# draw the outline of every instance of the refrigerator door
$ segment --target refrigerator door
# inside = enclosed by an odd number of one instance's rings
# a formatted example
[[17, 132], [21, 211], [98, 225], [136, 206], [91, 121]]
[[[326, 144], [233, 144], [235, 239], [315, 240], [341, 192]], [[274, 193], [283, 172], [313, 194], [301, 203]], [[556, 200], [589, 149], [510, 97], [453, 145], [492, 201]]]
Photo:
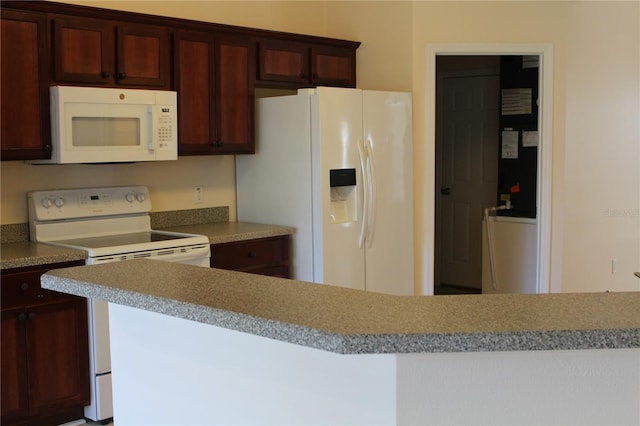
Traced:
[[[363, 190], [365, 183], [364, 175], [361, 165], [364, 161], [362, 122], [362, 91], [357, 89], [332, 88], [322, 87], [315, 90], [311, 98], [312, 134], [312, 150], [313, 196], [314, 212], [313, 219], [315, 251], [322, 254], [315, 257], [315, 272], [314, 281], [365, 290], [365, 268], [364, 245], [360, 243], [363, 230]], [[331, 188], [331, 170], [355, 171], [355, 185], [335, 186]]]
[[266, 223], [293, 227], [297, 230], [292, 236], [292, 277], [299, 280], [314, 281], [313, 262], [312, 206], [311, 181], [311, 124], [309, 95], [296, 95], [258, 99], [256, 111], [256, 133], [257, 145], [255, 155], [236, 156], [237, 217], [239, 221]]
[[397, 295], [414, 295], [413, 224], [413, 184], [412, 161], [412, 101], [410, 93], [403, 93], [372, 91], [363, 91], [363, 110], [364, 142], [369, 153], [368, 157], [372, 177], [370, 202], [371, 206], [366, 235], [366, 290]]

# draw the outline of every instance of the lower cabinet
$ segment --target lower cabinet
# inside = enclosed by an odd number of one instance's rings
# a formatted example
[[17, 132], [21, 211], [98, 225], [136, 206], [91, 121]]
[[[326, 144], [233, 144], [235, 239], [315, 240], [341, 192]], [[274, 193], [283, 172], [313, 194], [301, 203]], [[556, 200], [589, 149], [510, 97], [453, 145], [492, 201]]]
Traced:
[[40, 276], [48, 270], [82, 263], [53, 264], [37, 269], [4, 270], [1, 276], [1, 343], [2, 347], [1, 368], [1, 425], [33, 425], [58, 424], [83, 418], [83, 407], [88, 404], [90, 396], [87, 315], [86, 299], [40, 288]]
[[225, 243], [211, 245], [211, 267], [285, 278], [290, 278], [290, 239], [289, 235], [280, 236], [249, 240]]

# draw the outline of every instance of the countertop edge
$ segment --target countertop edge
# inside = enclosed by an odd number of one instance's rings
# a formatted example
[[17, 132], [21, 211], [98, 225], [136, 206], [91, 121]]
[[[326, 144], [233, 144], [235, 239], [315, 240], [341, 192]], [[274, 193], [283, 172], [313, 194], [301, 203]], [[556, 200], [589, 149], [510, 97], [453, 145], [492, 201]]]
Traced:
[[640, 328], [623, 328], [572, 330], [430, 333], [402, 334], [348, 334], [308, 327], [221, 309], [125, 290], [102, 286], [72, 279], [45, 274], [42, 278], [42, 287], [90, 298], [100, 298], [109, 302], [215, 326], [339, 354], [394, 354], [458, 352], [533, 351], [558, 350], [605, 349], [640, 348]]

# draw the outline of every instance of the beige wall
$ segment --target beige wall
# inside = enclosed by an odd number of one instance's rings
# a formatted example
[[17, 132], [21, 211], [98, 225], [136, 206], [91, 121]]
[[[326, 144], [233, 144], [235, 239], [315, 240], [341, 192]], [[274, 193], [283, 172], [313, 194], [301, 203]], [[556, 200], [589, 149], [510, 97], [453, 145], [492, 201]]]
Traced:
[[[197, 1], [193, 2], [119, 2], [99, 1], [78, 3], [223, 23], [357, 40], [362, 42], [358, 55], [358, 84], [360, 88], [413, 91], [414, 100], [414, 149], [417, 276], [422, 276], [424, 260], [433, 255], [428, 217], [433, 208], [433, 146], [428, 146], [425, 110], [426, 99], [434, 93], [426, 84], [426, 49], [431, 43], [507, 43], [552, 44], [554, 49], [552, 158], [552, 244], [551, 263], [552, 287], [556, 291], [640, 290], [640, 281], [631, 274], [640, 269], [640, 4], [636, 2], [510, 2], [404, 1], [252, 2]], [[104, 166], [51, 166], [52, 172], [19, 163], [2, 163], [2, 224], [27, 221], [23, 193], [33, 185], [75, 186], [79, 184], [127, 183], [148, 184], [153, 190], [154, 210], [171, 210], [191, 207], [192, 185], [201, 184], [205, 189], [205, 205], [231, 205], [233, 218], [235, 198], [232, 156], [200, 159], [184, 158], [168, 167], [162, 163], [136, 166], [135, 170], [127, 169], [128, 165], [109, 166], [99, 173], [87, 168]], [[618, 258], [618, 273], [611, 274], [612, 257]], [[170, 179], [166, 178], [168, 170], [180, 170]]]

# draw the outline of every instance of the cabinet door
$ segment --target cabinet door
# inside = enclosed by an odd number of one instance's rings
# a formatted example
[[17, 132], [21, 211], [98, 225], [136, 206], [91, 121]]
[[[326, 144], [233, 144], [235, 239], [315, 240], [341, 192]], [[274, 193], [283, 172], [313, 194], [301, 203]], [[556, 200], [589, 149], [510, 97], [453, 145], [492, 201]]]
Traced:
[[174, 34], [174, 74], [175, 88], [178, 93], [178, 141], [178, 151], [180, 155], [211, 154], [215, 153], [216, 130], [214, 44], [213, 34], [207, 33], [179, 31]]
[[117, 24], [117, 63], [116, 80], [119, 85], [134, 86], [150, 86], [156, 88], [169, 88], [170, 60], [169, 32], [167, 28], [129, 24]]
[[351, 49], [325, 46], [316, 46], [311, 48], [312, 83], [316, 85], [351, 87], [355, 87], [356, 77], [356, 57], [355, 50]]
[[83, 265], [82, 261], [4, 271], [0, 276], [0, 303], [2, 307], [1, 361], [2, 403], [2, 424], [60, 424], [82, 416], [83, 407], [88, 403], [90, 395], [87, 312], [86, 299], [40, 288], [40, 276], [48, 270], [61, 267]]
[[158, 88], [169, 88], [170, 60], [169, 32], [167, 28], [133, 24], [118, 24], [114, 22], [98, 19], [56, 16], [52, 19], [53, 35], [53, 44], [52, 61], [54, 65], [54, 81], [95, 85]]
[[112, 85], [114, 81], [114, 26], [107, 21], [85, 18], [56, 17], [52, 19], [53, 33], [53, 44], [52, 61], [54, 65], [54, 80], [61, 82], [101, 85]]
[[295, 83], [299, 86], [310, 82], [309, 46], [307, 45], [289, 42], [267, 41], [260, 41], [259, 47], [258, 79], [262, 81], [281, 82], [286, 82]]
[[46, 22], [44, 14], [2, 10], [1, 35], [0, 80], [0, 113], [1, 129], [0, 139], [2, 160], [20, 160], [51, 158], [48, 88], [44, 81], [46, 74]]
[[28, 399], [27, 364], [25, 330], [25, 315], [22, 308], [1, 310], [1, 332], [0, 337], [2, 354], [0, 358], [1, 362], [1, 398], [0, 405], [3, 424], [8, 423], [15, 419], [23, 418], [28, 415], [29, 404]]
[[61, 408], [89, 404], [89, 380], [87, 314], [86, 300], [82, 298], [64, 298], [60, 302], [26, 308], [26, 338], [28, 350], [29, 392], [32, 411], [42, 415], [49, 412], [53, 412]]
[[248, 38], [241, 37], [219, 36], [216, 42], [216, 61], [217, 71], [216, 80], [217, 117], [218, 129], [216, 145], [220, 154], [253, 154], [255, 146], [254, 139], [254, 78], [255, 66], [253, 45]]

